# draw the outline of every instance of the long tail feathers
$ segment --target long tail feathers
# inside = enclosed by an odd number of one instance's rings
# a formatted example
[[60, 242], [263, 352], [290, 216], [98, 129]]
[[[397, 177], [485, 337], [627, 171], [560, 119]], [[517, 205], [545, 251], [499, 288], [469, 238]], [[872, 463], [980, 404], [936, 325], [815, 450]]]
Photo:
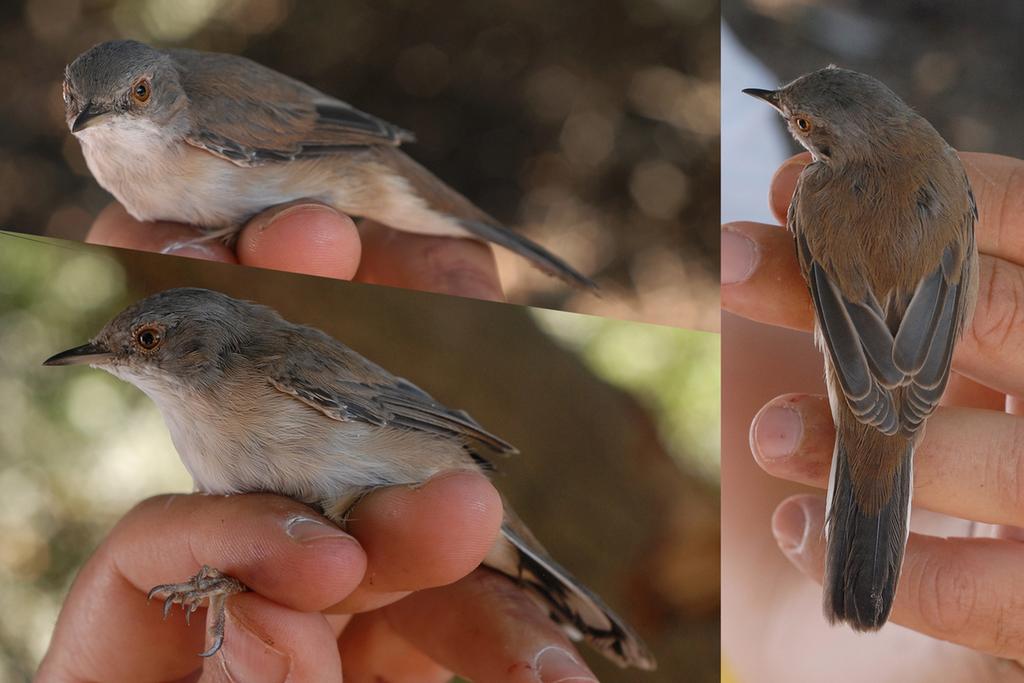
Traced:
[[574, 269], [566, 262], [534, 242], [506, 228], [482, 221], [459, 219], [459, 223], [468, 231], [484, 240], [500, 245], [524, 257], [544, 273], [558, 278], [574, 286], [590, 290], [595, 293], [599, 291], [598, 285], [592, 280]]
[[886, 487], [886, 495], [873, 502], [855, 492], [847, 445], [842, 438], [837, 438], [830, 483], [826, 521], [827, 555], [824, 585], [824, 613], [831, 623], [846, 622], [855, 630], [870, 631], [879, 629], [888, 619], [901, 570], [907, 538], [911, 497], [913, 442], [901, 437], [886, 437], [902, 441], [892, 446], [900, 450], [893, 455], [898, 458], [891, 487]]
[[563, 280], [571, 285], [597, 293], [599, 289], [594, 281], [580, 273], [563, 260], [536, 243], [504, 227], [459, 193], [444, 183], [410, 157], [394, 147], [381, 146], [373, 148], [377, 158], [407, 183], [415, 194], [428, 204], [431, 210], [452, 220], [464, 230], [479, 239], [497, 244], [525, 258], [543, 272]]
[[529, 593], [548, 613], [551, 619], [562, 626], [573, 640], [583, 639], [610, 660], [622, 667], [632, 666], [644, 670], [653, 670], [656, 665], [654, 658], [640, 639], [611, 609], [548, 556], [533, 540], [525, 529], [521, 533], [513, 530], [508, 522], [502, 528], [502, 536], [485, 560], [484, 565], [506, 575], [524, 587]]

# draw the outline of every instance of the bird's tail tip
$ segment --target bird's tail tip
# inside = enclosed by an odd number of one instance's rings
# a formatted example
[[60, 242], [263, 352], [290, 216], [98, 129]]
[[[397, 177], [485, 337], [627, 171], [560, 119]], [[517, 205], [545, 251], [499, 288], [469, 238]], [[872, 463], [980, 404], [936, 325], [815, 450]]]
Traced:
[[506, 524], [502, 529], [504, 539], [515, 553], [494, 552], [485, 564], [508, 576], [523, 586], [548, 614], [550, 618], [561, 626], [573, 640], [584, 640], [609, 660], [623, 668], [630, 667], [648, 671], [656, 669], [656, 659], [637, 634], [595, 595], [549, 557]]
[[830, 494], [830, 506], [826, 521], [827, 535], [827, 555], [824, 585], [823, 608], [826, 619], [832, 624], [845, 623], [855, 631], [868, 632], [879, 630], [889, 618], [902, 566], [908, 529], [912, 479], [912, 442], [900, 444], [899, 464], [895, 468], [890, 489], [875, 502], [855, 492], [845, 448], [840, 441], [837, 445]]

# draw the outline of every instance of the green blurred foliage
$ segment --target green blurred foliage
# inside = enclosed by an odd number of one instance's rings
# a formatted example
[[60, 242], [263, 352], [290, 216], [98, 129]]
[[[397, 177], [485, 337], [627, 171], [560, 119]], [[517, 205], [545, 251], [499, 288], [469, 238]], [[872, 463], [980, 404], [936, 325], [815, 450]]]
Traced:
[[533, 314], [545, 330], [571, 348], [579, 352], [597, 375], [635, 395], [651, 409], [663, 438], [675, 458], [688, 470], [696, 468], [717, 484], [719, 475], [720, 413], [720, 342], [717, 334], [650, 325], [632, 324], [596, 317], [564, 314], [535, 309]]
[[[90, 368], [50, 368], [40, 364], [49, 355], [87, 340], [116, 312], [140, 296], [114, 251], [80, 248], [27, 236], [0, 233], [0, 403], [4, 408], [0, 434], [0, 572], [0, 681], [27, 681], [44, 652], [63, 597], [75, 573], [112, 526], [136, 501], [161, 492], [191, 490], [191, 481], [179, 461], [157, 410], [139, 390]], [[633, 393], [655, 415], [658, 428], [683, 471], [697, 471], [717, 483], [719, 362], [717, 335], [547, 311], [536, 311], [534, 320], [563, 346], [580, 355], [595, 373]]]
[[128, 302], [124, 273], [117, 262], [90, 252], [40, 245], [27, 237], [0, 236], [0, 404], [5, 408], [0, 430], [0, 555], [0, 680], [27, 680], [46, 647], [62, 598], [75, 572], [110, 527], [133, 503], [163, 490], [190, 490], [189, 478], [178, 462], [159, 415], [138, 390], [92, 371], [65, 373], [40, 365], [49, 354], [87, 340], [112, 312]]

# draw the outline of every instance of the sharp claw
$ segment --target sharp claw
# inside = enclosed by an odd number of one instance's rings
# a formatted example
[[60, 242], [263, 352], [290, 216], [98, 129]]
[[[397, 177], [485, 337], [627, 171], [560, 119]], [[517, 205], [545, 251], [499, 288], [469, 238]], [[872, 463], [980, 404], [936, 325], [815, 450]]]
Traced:
[[221, 647], [223, 643], [223, 635], [217, 635], [214, 640], [213, 644], [211, 646], [208, 650], [198, 655], [201, 657], [207, 658], [217, 653]]
[[201, 658], [211, 657], [220, 650], [224, 642], [225, 610], [225, 601], [228, 595], [248, 590], [242, 583], [204, 564], [199, 573], [186, 582], [175, 584], [162, 584], [151, 589], [147, 595], [147, 602], [160, 593], [167, 593], [163, 606], [163, 619], [167, 619], [174, 604], [181, 604], [185, 617], [186, 625], [190, 625], [191, 615], [196, 612], [207, 597], [213, 620], [207, 634], [212, 640], [212, 645], [206, 652], [200, 653]]
[[172, 607], [174, 603], [174, 595], [173, 593], [167, 597], [164, 603], [163, 612], [163, 619], [166, 620], [170, 613]]

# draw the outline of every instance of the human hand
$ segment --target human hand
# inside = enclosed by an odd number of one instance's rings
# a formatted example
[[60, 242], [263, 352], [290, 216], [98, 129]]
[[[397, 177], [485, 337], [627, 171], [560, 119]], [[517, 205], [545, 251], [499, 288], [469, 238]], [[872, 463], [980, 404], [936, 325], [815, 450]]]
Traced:
[[[449, 680], [452, 670], [471, 679], [515, 683], [557, 680], [594, 680], [563, 633], [511, 582], [487, 570], [474, 570], [495, 541], [502, 518], [501, 498], [483, 475], [461, 473], [438, 476], [419, 488], [395, 487], [368, 494], [353, 510], [348, 535], [305, 506], [283, 497], [260, 494], [231, 496], [183, 495], [158, 496], [141, 503], [123, 518], [81, 570], [68, 595], [37, 681], [95, 680], [329, 681], [355, 681], [428, 682]], [[152, 585], [187, 578], [207, 563], [244, 582], [251, 590], [228, 598], [224, 647], [207, 661], [196, 655], [205, 648], [204, 607], [186, 627], [182, 610], [176, 606], [164, 622], [161, 601], [144, 599]]]
[[[978, 303], [974, 319], [958, 347], [953, 364], [954, 374], [942, 408], [932, 417], [915, 461], [915, 504], [942, 513], [1003, 526], [992, 529], [917, 511], [912, 526], [921, 532], [923, 521], [930, 535], [912, 532], [891, 620], [926, 635], [966, 646], [958, 649], [892, 626], [869, 638], [855, 638], [844, 629], [827, 629], [820, 612], [820, 590], [816, 590], [814, 609], [788, 610], [787, 635], [804, 655], [814, 651], [819, 667], [831, 662], [826, 652], [859, 660], [850, 666], [833, 669], [839, 680], [859, 680], [866, 666], [894, 677], [874, 680], [925, 680], [929, 675], [946, 680], [1024, 680], [1024, 672], [1017, 663], [1024, 659], [1024, 610], [1014, 607], [1024, 598], [1018, 578], [1024, 552], [1016, 527], [1024, 524], [1024, 486], [1020, 486], [1024, 447], [1019, 436], [1024, 425], [1015, 396], [1024, 395], [1024, 325], [1020, 325], [1024, 310], [1024, 162], [994, 155], [963, 154], [979, 206], [977, 241], [981, 253]], [[791, 236], [781, 228], [747, 222], [723, 226], [722, 307], [751, 319], [800, 330], [809, 330], [814, 319], [807, 290], [799, 272]], [[826, 399], [804, 394], [778, 397], [760, 410], [752, 425], [750, 442], [758, 464], [773, 476], [824, 488], [828, 477], [834, 433]], [[791, 563], [818, 582], [822, 579], [824, 503], [821, 497], [802, 494], [788, 498], [776, 507], [771, 522], [775, 539]], [[799, 155], [782, 166], [772, 182], [771, 206], [782, 223], [796, 179], [808, 155]], [[786, 369], [773, 366], [766, 370], [776, 388], [784, 385]], [[750, 355], [761, 345], [746, 337]], [[806, 594], [795, 586], [787, 586], [793, 595]], [[786, 363], [798, 362], [784, 355]]]
[[101, 212], [90, 229], [85, 241], [103, 245], [164, 253], [299, 273], [491, 300], [504, 300], [493, 254], [489, 246], [474, 240], [416, 235], [364, 221], [357, 227], [351, 218], [321, 204], [310, 202], [296, 202], [266, 210], [251, 220], [243, 229], [233, 250], [216, 240], [195, 244], [187, 244], [202, 236], [194, 227], [170, 222], [141, 223], [130, 216], [120, 204], [113, 203]]

